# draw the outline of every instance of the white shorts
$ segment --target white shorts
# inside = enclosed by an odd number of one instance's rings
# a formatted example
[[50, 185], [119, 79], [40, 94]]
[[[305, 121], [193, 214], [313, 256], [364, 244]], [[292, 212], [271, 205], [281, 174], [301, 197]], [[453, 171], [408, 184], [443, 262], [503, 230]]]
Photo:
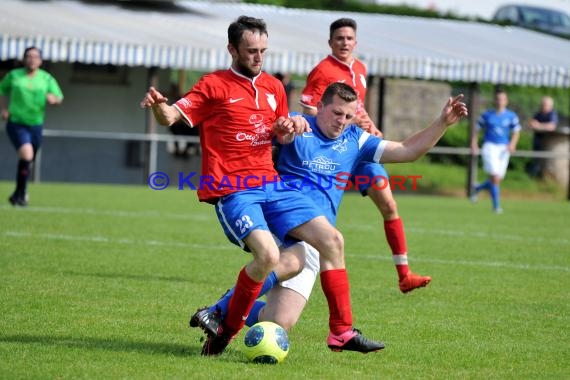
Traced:
[[506, 173], [510, 157], [510, 153], [508, 149], [508, 145], [502, 144], [498, 144], [486, 142], [483, 145], [481, 149], [481, 153], [483, 161], [483, 165], [484, 171], [490, 175], [495, 175], [504, 178]]
[[310, 295], [317, 276], [320, 270], [319, 253], [315, 248], [304, 242], [299, 243], [305, 248], [305, 257], [306, 255], [305, 265], [303, 269], [298, 275], [280, 283], [281, 286], [293, 290], [303, 296], [308, 301]]

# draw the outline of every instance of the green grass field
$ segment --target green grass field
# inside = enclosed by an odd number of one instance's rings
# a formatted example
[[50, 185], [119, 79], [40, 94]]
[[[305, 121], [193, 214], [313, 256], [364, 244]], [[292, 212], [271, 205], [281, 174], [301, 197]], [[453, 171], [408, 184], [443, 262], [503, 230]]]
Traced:
[[[502, 216], [491, 213], [488, 198], [474, 205], [461, 198], [398, 195], [399, 208], [407, 229], [410, 265], [414, 271], [434, 277], [429, 287], [401, 295], [379, 217], [371, 202], [354, 194], [345, 196], [338, 225], [345, 237], [355, 323], [368, 336], [385, 341], [387, 349], [370, 355], [330, 352], [324, 343], [328, 332], [326, 303], [318, 285], [299, 324], [290, 332], [291, 350], [285, 362], [279, 366], [248, 365], [240, 349], [242, 333], [220, 358], [201, 358], [200, 331], [186, 327], [193, 310], [214, 300], [233, 284], [239, 269], [249, 258], [223, 236], [211, 206], [198, 203], [192, 191], [152, 191], [143, 186], [119, 186], [44, 184], [31, 186], [31, 205], [28, 209], [12, 208], [5, 199], [0, 209], [0, 379], [243, 379], [562, 379], [570, 377], [570, 241], [568, 230], [570, 202], [504, 200]], [[7, 199], [13, 183], [0, 182], [0, 194]]]

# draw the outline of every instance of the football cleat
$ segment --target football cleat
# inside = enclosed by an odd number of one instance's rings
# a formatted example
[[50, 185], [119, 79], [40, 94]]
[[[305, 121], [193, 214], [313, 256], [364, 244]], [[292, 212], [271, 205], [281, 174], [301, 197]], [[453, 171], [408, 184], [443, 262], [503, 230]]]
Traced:
[[410, 271], [403, 279], [399, 281], [399, 287], [402, 293], [407, 293], [417, 288], [424, 287], [429, 284], [431, 280], [431, 276], [421, 276], [414, 273]]
[[205, 308], [198, 309], [196, 313], [192, 315], [192, 316], [189, 322], [190, 327], [199, 327], [206, 333], [208, 337], [216, 336], [220, 327], [221, 323], [221, 318], [218, 312], [210, 312], [207, 307], [203, 307]]
[[18, 196], [15, 194], [14, 194], [9, 197], [9, 202], [10, 202], [12, 206], [16, 206], [27, 207], [28, 205], [28, 195], [26, 194], [23, 196]]
[[327, 344], [330, 349], [335, 352], [350, 351], [355, 351], [365, 353], [378, 351], [385, 348], [384, 342], [378, 342], [370, 340], [363, 336], [360, 330], [354, 328], [340, 335], [336, 335], [330, 332], [327, 340]]
[[15, 195], [11, 195], [8, 199], [12, 206], [16, 206], [18, 201], [18, 199]]
[[217, 356], [223, 353], [223, 352], [232, 340], [233, 340], [234, 336], [227, 334], [223, 332], [223, 328], [220, 326], [219, 330], [219, 334], [212, 335], [208, 335], [203, 345], [201, 352], [201, 356]]

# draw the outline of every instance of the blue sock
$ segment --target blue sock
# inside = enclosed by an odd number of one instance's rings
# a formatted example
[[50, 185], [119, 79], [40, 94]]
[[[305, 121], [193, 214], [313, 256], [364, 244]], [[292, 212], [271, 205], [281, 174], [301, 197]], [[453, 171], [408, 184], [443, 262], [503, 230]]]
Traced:
[[476, 193], [477, 193], [482, 190], [485, 189], [489, 191], [491, 191], [491, 187], [492, 185], [490, 181], [491, 180], [486, 180], [486, 181], [479, 185], [475, 188]]
[[[234, 292], [234, 287], [225, 294], [213, 305], [208, 308], [209, 311], [213, 313], [217, 310], [221, 311], [222, 318], [226, 315], [229, 305], [230, 299]], [[262, 296], [275, 286], [279, 281], [276, 274], [272, 271], [266, 278], [262, 286], [262, 288], [258, 297]]]
[[500, 190], [499, 185], [497, 185], [493, 184], [490, 189], [491, 198], [492, 198], [493, 209], [497, 210], [500, 206]]
[[246, 320], [245, 324], [249, 327], [250, 327], [259, 322], [259, 318], [258, 320], [260, 310], [264, 307], [266, 303], [263, 301], [257, 300], [254, 304]]

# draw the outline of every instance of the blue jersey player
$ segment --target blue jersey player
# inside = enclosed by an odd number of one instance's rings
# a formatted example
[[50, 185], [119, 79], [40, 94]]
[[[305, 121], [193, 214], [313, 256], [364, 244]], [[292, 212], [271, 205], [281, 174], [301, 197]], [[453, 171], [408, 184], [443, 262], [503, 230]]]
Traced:
[[[494, 213], [502, 213], [503, 211], [500, 205], [500, 184], [505, 176], [511, 153], [515, 152], [518, 141], [521, 127], [518, 116], [512, 111], [507, 108], [508, 102], [508, 96], [504, 90], [498, 89], [495, 94], [495, 109], [488, 110], [481, 115], [477, 123], [477, 129], [484, 131], [481, 153], [484, 170], [488, 175], [488, 179], [484, 182], [475, 186], [472, 192], [471, 200], [475, 202], [477, 198], [477, 193], [484, 189], [490, 192]], [[474, 154], [478, 154], [478, 134], [474, 134], [471, 143], [471, 149]]]
[[[307, 77], [306, 85], [302, 92], [300, 103], [305, 114], [312, 115], [317, 115], [317, 106], [328, 85], [335, 82], [345, 83], [354, 88], [358, 96], [356, 113], [351, 122], [375, 136], [382, 137], [382, 133], [378, 130], [365, 108], [367, 89], [366, 77], [368, 77], [366, 65], [355, 56], [354, 51], [357, 45], [357, 22], [353, 19], [344, 17], [334, 21], [330, 24], [329, 45], [332, 53], [316, 65], [311, 71]], [[358, 179], [375, 178], [376, 182], [362, 181], [359, 185], [359, 191], [375, 205], [382, 217], [382, 223], [386, 240], [390, 248], [392, 259], [398, 278], [398, 286], [401, 292], [406, 293], [425, 286], [431, 281], [431, 277], [414, 273], [408, 263], [408, 251], [406, 235], [403, 220], [399, 214], [397, 202], [388, 181], [388, 174], [383, 165], [366, 162], [361, 162], [352, 173]]]
[[[280, 146], [276, 166], [283, 181], [288, 185], [307, 193], [324, 211], [330, 222], [334, 224], [339, 206], [345, 189], [351, 185], [348, 180], [356, 165], [360, 162], [378, 162], [386, 145], [386, 141], [371, 135], [355, 125], [349, 125], [338, 138], [329, 138], [317, 125], [317, 116], [304, 115], [305, 119], [309, 122], [312, 132], [305, 132], [297, 137], [292, 143]], [[360, 183], [368, 182], [358, 179]]]
[[[331, 223], [335, 223], [338, 208], [347, 184], [346, 180], [354, 168], [361, 162], [408, 162], [416, 160], [428, 151], [439, 139], [448, 127], [454, 124], [467, 114], [467, 108], [461, 101], [462, 95], [448, 100], [444, 107], [440, 116], [427, 128], [418, 132], [402, 142], [393, 142], [371, 135], [350, 122], [356, 111], [356, 92], [349, 86], [338, 81], [327, 87], [319, 104], [316, 117], [305, 116], [310, 125], [312, 131], [296, 136], [291, 144], [283, 145], [276, 164], [279, 174], [286, 185], [301, 189], [320, 206]], [[267, 304], [258, 300], [253, 307], [246, 323], [251, 326], [260, 319], [274, 321], [288, 330], [296, 323], [309, 297], [318, 273], [327, 267], [320, 262], [318, 252], [305, 243], [306, 259], [304, 269], [296, 276], [273, 287], [264, 287], [263, 292], [267, 291]], [[201, 309], [193, 315], [189, 325], [195, 327], [200, 327], [206, 331], [215, 330], [223, 318], [229, 299], [230, 291], [215, 304], [207, 308]], [[350, 350], [350, 345], [343, 344], [344, 337], [330, 334], [327, 340], [328, 347], [334, 351]], [[279, 278], [279, 266], [274, 273]]]

